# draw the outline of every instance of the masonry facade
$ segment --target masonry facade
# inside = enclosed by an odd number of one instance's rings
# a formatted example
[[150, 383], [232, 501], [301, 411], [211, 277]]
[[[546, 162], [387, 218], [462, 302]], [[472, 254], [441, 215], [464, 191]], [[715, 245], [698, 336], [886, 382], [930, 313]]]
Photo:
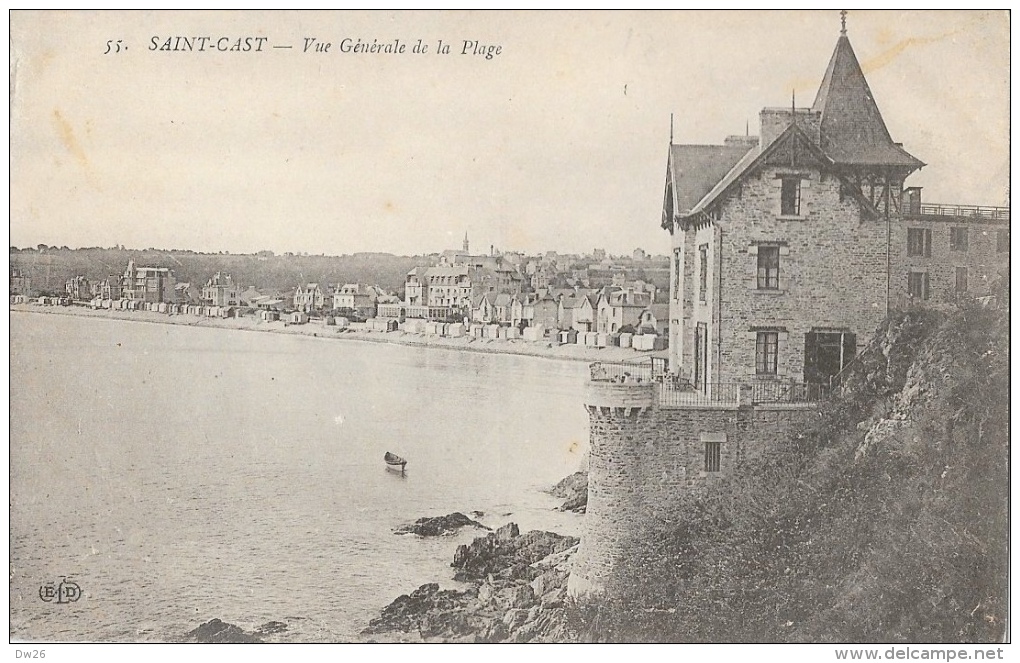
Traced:
[[567, 589], [573, 595], [622, 592], [642, 576], [638, 543], [652, 531], [674, 524], [686, 496], [722, 486], [754, 459], [776, 452], [777, 444], [816, 415], [816, 405], [838, 382], [839, 374], [865, 346], [892, 308], [932, 305], [985, 295], [1008, 274], [1009, 209], [924, 204], [919, 188], [906, 185], [909, 176], [925, 165], [892, 140], [843, 28], [811, 108], [766, 108], [761, 111], [759, 136], [731, 136], [719, 145], [669, 145], [661, 226], [672, 236], [668, 371], [650, 367], [593, 365], [585, 397], [590, 425], [589, 496], [583, 532]]
[[923, 206], [918, 188], [904, 186], [908, 176], [925, 165], [892, 140], [845, 32], [840, 37], [811, 108], [765, 108], [760, 115], [760, 136], [729, 137], [722, 145], [670, 145], [662, 221], [672, 238], [670, 342], [673, 371], [706, 392], [715, 383], [780, 381], [824, 386], [850, 362], [891, 309], [926, 302], [944, 302], [986, 294], [1008, 263], [1008, 209]]

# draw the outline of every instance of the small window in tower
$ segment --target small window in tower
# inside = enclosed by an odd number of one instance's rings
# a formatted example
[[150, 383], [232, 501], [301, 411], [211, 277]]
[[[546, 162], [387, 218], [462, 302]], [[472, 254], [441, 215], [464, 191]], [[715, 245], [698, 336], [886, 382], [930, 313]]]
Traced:
[[801, 181], [799, 177], [782, 177], [781, 198], [781, 214], [785, 216], [800, 216], [801, 191]]
[[717, 441], [705, 441], [704, 464], [705, 472], [720, 472], [721, 468], [721, 442]]

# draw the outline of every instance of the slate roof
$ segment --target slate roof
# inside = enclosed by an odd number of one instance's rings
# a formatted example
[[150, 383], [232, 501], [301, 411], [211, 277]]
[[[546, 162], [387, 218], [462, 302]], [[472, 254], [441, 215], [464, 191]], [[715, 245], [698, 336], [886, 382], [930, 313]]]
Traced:
[[925, 164], [894, 143], [885, 124], [848, 38], [844, 33], [838, 40], [811, 110], [821, 112], [821, 147], [838, 165], [883, 165], [919, 168]]
[[681, 215], [687, 214], [740, 159], [750, 152], [747, 145], [670, 145], [670, 169], [676, 202], [675, 212]]
[[[894, 166], [915, 169], [926, 165], [893, 142], [847, 36], [843, 34], [839, 38], [811, 110], [820, 113], [820, 145], [815, 146], [812, 140], [798, 128], [800, 138], [813, 146], [815, 157], [836, 166]], [[734, 143], [716, 146], [694, 145], [671, 145], [670, 166], [676, 198], [676, 213], [681, 216], [690, 216], [704, 211], [783, 139], [789, 139], [793, 128], [789, 127], [768, 145], [751, 146]]]

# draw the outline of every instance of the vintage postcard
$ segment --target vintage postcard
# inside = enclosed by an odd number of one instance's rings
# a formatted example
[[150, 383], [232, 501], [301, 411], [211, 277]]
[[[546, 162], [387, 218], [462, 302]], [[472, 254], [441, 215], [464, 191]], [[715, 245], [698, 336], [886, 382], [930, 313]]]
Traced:
[[10, 12], [10, 642], [17, 658], [53, 658], [61, 645], [133, 643], [165, 649], [191, 643], [712, 643], [679, 655], [717, 657], [743, 642], [802, 658], [1001, 658], [1009, 640], [1009, 11], [16, 11]]

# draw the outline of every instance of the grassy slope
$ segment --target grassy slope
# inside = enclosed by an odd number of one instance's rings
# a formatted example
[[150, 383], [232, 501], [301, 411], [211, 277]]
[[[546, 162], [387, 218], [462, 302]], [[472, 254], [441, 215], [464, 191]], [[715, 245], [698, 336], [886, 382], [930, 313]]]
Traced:
[[1007, 605], [1009, 310], [973, 309], [949, 313], [917, 312], [893, 317], [856, 364], [840, 398], [825, 405], [816, 423], [790, 440], [777, 441], [775, 453], [724, 492], [686, 505], [683, 527], [649, 540], [633, 598], [581, 608], [576, 625], [584, 639], [643, 641], [988, 642], [1002, 639]]

